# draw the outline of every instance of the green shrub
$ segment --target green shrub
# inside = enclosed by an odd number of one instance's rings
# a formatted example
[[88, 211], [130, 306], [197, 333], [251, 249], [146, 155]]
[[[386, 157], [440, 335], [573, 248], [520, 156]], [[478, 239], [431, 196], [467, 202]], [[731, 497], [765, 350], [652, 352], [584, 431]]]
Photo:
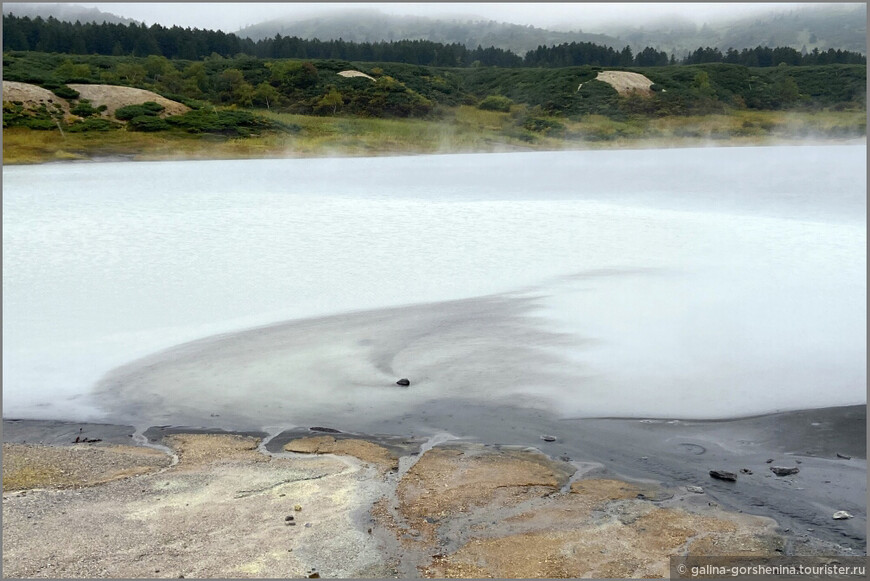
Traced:
[[509, 112], [513, 102], [512, 100], [506, 97], [497, 95], [490, 95], [485, 98], [478, 104], [478, 108], [482, 110], [498, 111], [503, 112]]
[[140, 115], [129, 120], [127, 126], [130, 130], [145, 132], [154, 132], [169, 129], [170, 125], [165, 120], [153, 115]]
[[120, 125], [109, 120], [96, 117], [90, 117], [74, 123], [69, 126], [68, 131], [73, 132], [102, 131], [107, 131], [119, 128]]
[[66, 99], [77, 99], [81, 93], [65, 85], [61, 85], [56, 88], [52, 88], [52, 92], [59, 97]]
[[539, 133], [552, 136], [561, 136], [565, 134], [566, 130], [565, 125], [557, 121], [549, 119], [534, 117], [529, 117], [522, 123], [522, 127], [528, 131]]
[[24, 127], [36, 130], [51, 130], [57, 128], [57, 122], [52, 116], [44, 104], [39, 106], [36, 110], [31, 110], [25, 109], [22, 105], [9, 102], [3, 102], [3, 127]]
[[70, 111], [72, 114], [81, 117], [88, 117], [97, 115], [107, 107], [101, 105], [101, 108], [94, 108], [88, 99], [81, 99]]
[[164, 107], [155, 102], [150, 101], [137, 105], [131, 105], [118, 108], [115, 112], [115, 117], [120, 120], [129, 121], [136, 117], [147, 116], [155, 116], [160, 112], [164, 110]]
[[274, 127], [273, 123], [266, 119], [244, 110], [224, 110], [220, 111], [200, 109], [189, 111], [181, 115], [170, 116], [165, 119], [169, 124], [191, 133], [210, 133], [246, 136], [264, 129], [270, 129]]

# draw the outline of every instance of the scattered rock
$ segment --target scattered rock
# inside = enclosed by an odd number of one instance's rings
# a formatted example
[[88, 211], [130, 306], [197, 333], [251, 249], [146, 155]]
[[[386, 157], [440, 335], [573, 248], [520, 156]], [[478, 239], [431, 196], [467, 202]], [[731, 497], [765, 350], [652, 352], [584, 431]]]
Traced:
[[703, 494], [704, 492], [703, 488], [699, 486], [686, 486], [687, 491], [698, 494]]
[[310, 523], [305, 523], [304, 527], [309, 528], [311, 527], [311, 523], [309, 522]]
[[737, 480], [737, 475], [733, 473], [727, 471], [715, 470], [711, 470], [709, 473], [711, 477], [716, 479], [728, 481], [732, 481], [732, 482]]
[[853, 518], [853, 515], [852, 515], [846, 511], [839, 511], [833, 514], [833, 519], [836, 520], [843, 520]]
[[320, 577], [319, 573], [315, 572], [308, 575], [308, 578], [320, 578]]
[[405, 387], [410, 385], [410, 381], [406, 378], [401, 378], [395, 383], [400, 386], [405, 386]]
[[286, 521], [285, 524], [287, 526], [296, 526], [296, 522], [294, 521]]
[[839, 458], [849, 460], [851, 459], [851, 456], [837, 452], [836, 455]]
[[771, 466], [770, 469], [772, 472], [778, 476], [785, 476], [795, 474], [799, 472], [799, 467], [789, 467]]
[[552, 442], [556, 441], [556, 437], [555, 436], [547, 435], [543, 435], [539, 437], [544, 441], [547, 442]]
[[769, 464], [773, 462], [775, 460], [772, 458], [770, 458], [766, 460], [765, 463]]
[[294, 506], [294, 511], [296, 511], [298, 512], [302, 510], [302, 506], [297, 504], [297, 505]]
[[753, 474], [752, 470], [746, 468], [742, 468], [740, 471], [741, 473], [749, 475]]
[[294, 516], [290, 515], [289, 515], [285, 517], [285, 521], [292, 521], [294, 520]]

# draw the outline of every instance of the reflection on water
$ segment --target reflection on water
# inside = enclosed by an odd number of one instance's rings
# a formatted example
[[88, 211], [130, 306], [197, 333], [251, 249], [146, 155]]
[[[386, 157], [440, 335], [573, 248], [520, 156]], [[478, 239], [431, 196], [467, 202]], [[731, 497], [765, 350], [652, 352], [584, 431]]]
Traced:
[[[335, 415], [392, 414], [444, 396], [545, 408], [567, 415], [646, 415], [708, 417], [863, 402], [865, 390], [865, 150], [864, 146], [440, 156], [372, 159], [86, 164], [4, 168], [4, 416], [17, 417], [166, 419], [166, 423], [207, 423], [212, 414], [233, 415], [239, 420], [299, 422], [325, 408]], [[180, 343], [278, 321], [291, 323], [180, 347], [138, 363], [132, 361]], [[411, 390], [394, 387], [395, 376], [415, 376]], [[100, 401], [91, 397], [92, 386], [117, 365], [99, 386]]]

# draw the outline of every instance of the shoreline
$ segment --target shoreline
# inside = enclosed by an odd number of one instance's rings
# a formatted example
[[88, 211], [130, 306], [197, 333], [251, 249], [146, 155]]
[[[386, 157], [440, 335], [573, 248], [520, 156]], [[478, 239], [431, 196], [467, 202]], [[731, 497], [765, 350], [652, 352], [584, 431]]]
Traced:
[[[628, 150], [730, 148], [735, 147], [783, 147], [867, 145], [867, 136], [846, 138], [782, 139], [733, 138], [727, 139], [694, 138], [672, 139], [661, 141], [650, 139], [619, 140], [610, 142], [589, 141], [553, 147], [532, 147], [506, 143], [498, 143], [491, 149], [480, 148], [430, 151], [425, 149], [405, 151], [358, 151], [329, 148], [314, 152], [257, 153], [249, 155], [217, 155], [213, 156], [196, 154], [186, 157], [179, 157], [177, 153], [126, 153], [91, 155], [84, 154], [61, 158], [47, 156], [37, 161], [4, 161], [3, 165], [12, 167], [19, 166], [96, 163], [173, 162], [275, 160], [317, 159], [347, 159], [393, 157], [415, 157], [439, 155], [480, 155], [506, 153], [555, 153], [564, 152]], [[208, 149], [204, 144], [201, 150], [205, 153]]]
[[[215, 160], [343, 158], [496, 153], [692, 148], [705, 147], [746, 147], [866, 144], [866, 134], [827, 135], [822, 132], [800, 134], [725, 136], [711, 133], [688, 136], [672, 135], [620, 136], [603, 139], [568, 139], [541, 137], [539, 142], [528, 143], [493, 134], [482, 136], [475, 133], [446, 138], [438, 131], [430, 135], [434, 128], [441, 127], [438, 121], [413, 121], [429, 128], [413, 139], [392, 135], [389, 128], [365, 141], [348, 140], [339, 134], [329, 137], [294, 137], [275, 134], [241, 139], [216, 140], [179, 135], [155, 136], [137, 133], [112, 136], [110, 141], [98, 141], [73, 133], [59, 140], [35, 131], [11, 128], [4, 131], [4, 166], [37, 165], [53, 163], [96, 163], [118, 161], [192, 161]], [[331, 118], [311, 121], [316, 124], [355, 123], [354, 119]], [[458, 129], [448, 124], [446, 128]]]
[[[567, 464], [580, 472], [627, 481], [654, 482], [670, 490], [701, 485], [705, 498], [724, 510], [772, 518], [788, 547], [815, 543], [841, 547], [845, 554], [866, 554], [866, 406], [857, 405], [778, 413], [725, 420], [596, 419], [543, 421], [511, 436], [491, 429], [487, 439], [447, 431], [431, 436], [407, 426], [403, 432], [389, 428], [377, 433], [345, 432], [340, 425], [302, 427], [272, 431], [243, 431], [175, 426], [152, 426], [140, 432], [151, 447], [164, 445], [167, 438], [190, 434], [206, 437], [246, 436], [256, 438], [262, 454], [279, 454], [290, 441], [308, 438], [361, 441], [385, 448], [402, 461], [417, 458], [426, 449], [475, 445], [496, 449], [534, 449], [556, 462]], [[3, 419], [4, 444], [46, 445], [52, 447], [71, 447], [76, 435], [103, 440], [91, 446], [134, 444], [135, 427], [110, 424], [92, 424], [47, 420]], [[480, 409], [470, 409], [464, 421], [504, 421], [505, 408], [482, 415]], [[725, 470], [739, 475], [735, 483], [710, 478], [709, 470]], [[800, 473], [785, 477], [774, 476], [769, 466], [799, 467]], [[831, 518], [832, 513], [846, 509], [854, 518], [838, 521]], [[544, 434], [555, 436], [553, 443], [542, 439]]]

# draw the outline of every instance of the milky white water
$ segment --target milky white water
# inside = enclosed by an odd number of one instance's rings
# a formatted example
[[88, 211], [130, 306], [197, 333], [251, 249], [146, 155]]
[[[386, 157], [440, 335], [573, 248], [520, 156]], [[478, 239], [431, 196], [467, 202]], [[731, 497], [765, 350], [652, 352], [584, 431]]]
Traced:
[[[421, 156], [398, 158], [65, 164], [3, 168], [3, 416], [202, 423], [213, 413], [271, 426], [298, 423], [319, 410], [392, 415], [443, 397], [537, 406], [565, 416], [605, 415], [719, 417], [865, 402], [866, 378], [866, 146], [854, 145]], [[135, 360], [189, 341], [271, 323], [315, 319], [271, 330], [153, 356], [142, 366]], [[392, 383], [405, 374], [415, 380], [411, 390], [398, 390]]]

